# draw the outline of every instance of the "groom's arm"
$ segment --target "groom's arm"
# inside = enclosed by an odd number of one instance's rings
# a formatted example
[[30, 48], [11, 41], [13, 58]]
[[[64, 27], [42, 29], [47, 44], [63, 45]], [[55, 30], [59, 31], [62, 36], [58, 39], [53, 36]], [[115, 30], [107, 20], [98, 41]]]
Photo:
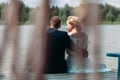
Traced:
[[76, 54], [81, 54], [82, 57], [88, 57], [88, 51], [87, 50], [82, 48], [75, 44], [74, 43], [68, 35], [66, 37], [67, 41], [66, 39], [67, 43], [66, 41], [67, 45], [67, 49], [68, 48], [71, 50], [76, 52]]
[[72, 49], [71, 50], [76, 52], [76, 54], [79, 53], [77, 54], [81, 54], [82, 57], [88, 57], [88, 51], [85, 49], [83, 49], [77, 45], [76, 46], [73, 42], [72, 44]]

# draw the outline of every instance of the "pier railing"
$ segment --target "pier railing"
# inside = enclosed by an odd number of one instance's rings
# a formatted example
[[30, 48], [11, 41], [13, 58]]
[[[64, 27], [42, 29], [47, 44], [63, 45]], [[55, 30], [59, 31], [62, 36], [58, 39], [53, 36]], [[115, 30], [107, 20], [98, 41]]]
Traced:
[[117, 57], [118, 59], [118, 67], [117, 76], [117, 80], [120, 80], [120, 53], [107, 53], [107, 56], [110, 57]]

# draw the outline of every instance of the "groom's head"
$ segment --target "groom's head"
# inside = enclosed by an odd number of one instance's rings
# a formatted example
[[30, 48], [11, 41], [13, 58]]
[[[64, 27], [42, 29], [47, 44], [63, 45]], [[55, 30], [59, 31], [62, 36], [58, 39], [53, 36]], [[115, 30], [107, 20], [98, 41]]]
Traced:
[[53, 16], [50, 21], [50, 27], [52, 28], [56, 28], [57, 29], [61, 27], [61, 21], [60, 17], [56, 16]]

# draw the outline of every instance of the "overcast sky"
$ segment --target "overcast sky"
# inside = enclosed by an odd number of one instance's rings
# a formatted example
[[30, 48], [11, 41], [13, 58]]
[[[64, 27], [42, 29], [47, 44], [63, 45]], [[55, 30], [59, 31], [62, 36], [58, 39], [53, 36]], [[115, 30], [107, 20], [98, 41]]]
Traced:
[[[82, 0], [51, 0], [52, 5], [56, 5], [60, 7], [63, 7], [66, 3], [70, 5], [70, 6], [74, 6], [78, 5], [81, 1]], [[27, 6], [31, 7], [35, 7], [40, 3], [42, 3], [40, 1], [42, 0], [22, 0]], [[99, 0], [99, 2], [105, 4], [103, 3], [108, 3], [114, 6], [119, 7], [120, 7], [120, 0]], [[7, 2], [10, 0], [0, 0], [0, 4], [2, 2]], [[96, 0], [88, 0], [92, 2]]]

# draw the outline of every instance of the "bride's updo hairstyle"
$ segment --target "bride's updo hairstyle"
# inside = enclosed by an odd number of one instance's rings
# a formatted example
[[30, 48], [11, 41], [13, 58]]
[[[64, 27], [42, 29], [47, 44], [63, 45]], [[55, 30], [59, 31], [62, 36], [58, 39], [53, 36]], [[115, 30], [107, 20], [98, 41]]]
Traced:
[[81, 27], [81, 22], [79, 18], [80, 17], [74, 16], [69, 16], [67, 19], [67, 23], [71, 25], [78, 30], [81, 29], [82, 25]]

